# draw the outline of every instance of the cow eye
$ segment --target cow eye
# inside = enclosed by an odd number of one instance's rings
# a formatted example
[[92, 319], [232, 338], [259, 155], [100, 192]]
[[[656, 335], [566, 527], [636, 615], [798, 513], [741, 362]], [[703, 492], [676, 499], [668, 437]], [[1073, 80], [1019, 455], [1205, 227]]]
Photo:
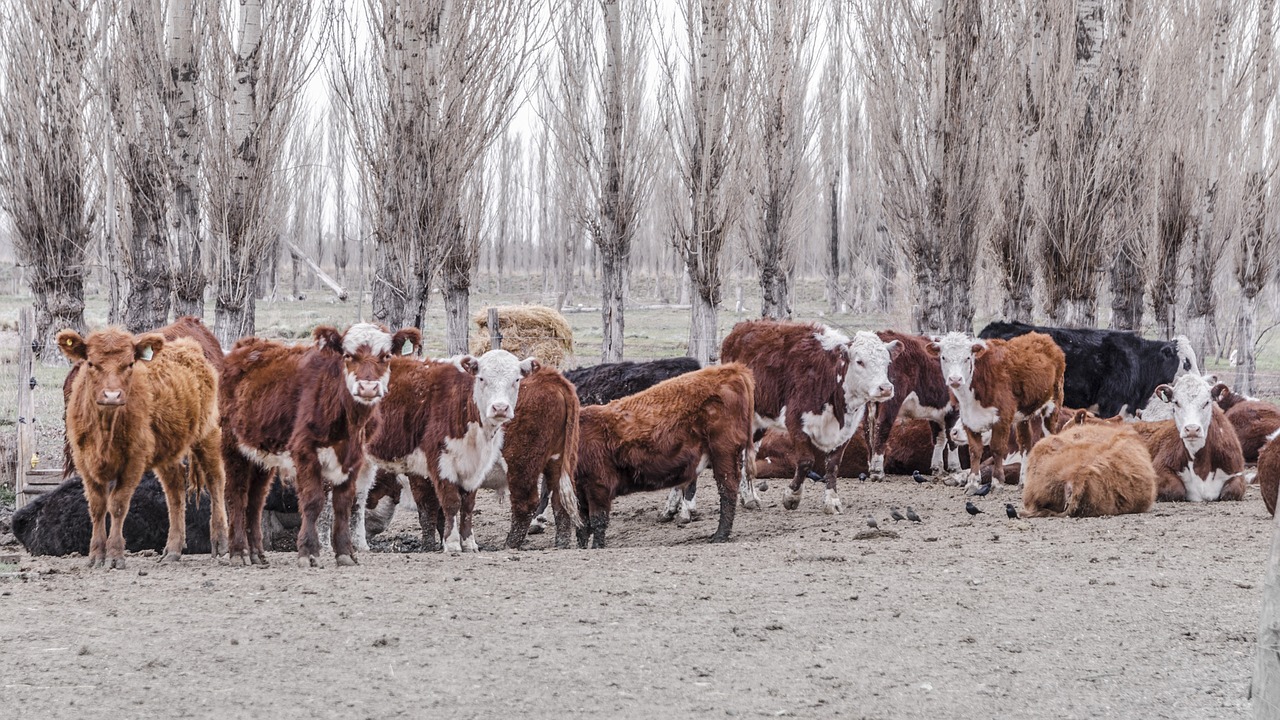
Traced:
[[389, 357], [389, 353], [384, 352], [380, 354], [379, 358], [379, 362], [385, 362], [387, 361]]
[[346, 361], [352, 361], [354, 358], [352, 354], [350, 353], [344, 353], [342, 358]]
[[136, 363], [136, 361], [132, 362], [131, 361], [127, 367], [128, 369], [132, 369], [133, 367]]
[[97, 369], [97, 366], [91, 361], [86, 361], [86, 366], [90, 369]]
[[481, 383], [485, 382], [484, 381], [484, 378], [479, 376], [476, 378], [476, 382]]
[[860, 358], [856, 360], [857, 365], [860, 367], [865, 367], [865, 362], [861, 359]]

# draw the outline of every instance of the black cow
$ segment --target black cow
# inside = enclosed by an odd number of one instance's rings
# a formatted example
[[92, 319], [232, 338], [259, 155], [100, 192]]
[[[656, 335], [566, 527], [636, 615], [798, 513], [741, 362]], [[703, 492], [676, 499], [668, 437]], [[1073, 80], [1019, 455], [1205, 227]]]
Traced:
[[1042, 327], [1023, 323], [996, 321], [985, 327], [978, 337], [1007, 339], [1032, 332], [1050, 334], [1066, 355], [1065, 402], [1066, 407], [1088, 409], [1103, 417], [1110, 417], [1124, 413], [1131, 415], [1145, 407], [1157, 386], [1171, 382], [1182, 372], [1200, 372], [1188, 339], [1180, 335], [1172, 341], [1150, 341], [1126, 331]]
[[[92, 529], [81, 478], [73, 473], [67, 480], [52, 490], [39, 496], [13, 514], [12, 532], [31, 555], [63, 556], [77, 553], [88, 555]], [[145, 550], [163, 551], [167, 541], [168, 525], [168, 510], [162, 487], [153, 473], [148, 470], [135, 492], [125, 521], [124, 532], [127, 552], [137, 552]], [[199, 501], [186, 503], [186, 553], [209, 554], [210, 503], [207, 494], [200, 494]], [[296, 494], [281, 483], [275, 483], [276, 489], [267, 498], [267, 509], [284, 514], [297, 513]]]
[[647, 389], [667, 379], [702, 369], [696, 358], [678, 357], [639, 363], [630, 361], [606, 363], [565, 371], [564, 376], [575, 386], [581, 405], [602, 405]]

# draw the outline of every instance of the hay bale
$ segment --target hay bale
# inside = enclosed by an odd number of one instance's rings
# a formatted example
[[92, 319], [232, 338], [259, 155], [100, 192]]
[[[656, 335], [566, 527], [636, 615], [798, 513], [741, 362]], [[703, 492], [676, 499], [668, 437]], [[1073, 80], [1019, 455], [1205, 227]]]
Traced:
[[[502, 348], [522, 358], [532, 356], [544, 364], [559, 370], [566, 368], [573, 355], [573, 339], [572, 330], [563, 315], [556, 310], [545, 306], [498, 306], [499, 329], [503, 337]], [[487, 309], [476, 314], [473, 319], [477, 329], [472, 335], [470, 341], [470, 354], [479, 355], [491, 349]]]

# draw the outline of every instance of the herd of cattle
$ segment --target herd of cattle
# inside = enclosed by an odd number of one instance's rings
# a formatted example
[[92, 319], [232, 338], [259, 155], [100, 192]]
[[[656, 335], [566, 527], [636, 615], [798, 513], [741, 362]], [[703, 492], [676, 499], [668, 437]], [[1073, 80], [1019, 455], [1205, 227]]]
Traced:
[[737, 508], [759, 509], [763, 478], [790, 477], [781, 504], [797, 509], [806, 479], [824, 484], [823, 511], [842, 513], [837, 478], [928, 473], [983, 495], [1007, 483], [1023, 483], [1024, 515], [1080, 516], [1143, 512], [1158, 500], [1239, 500], [1245, 491], [1245, 462], [1256, 462], [1266, 508], [1274, 513], [1280, 456], [1280, 409], [1239, 395], [1201, 374], [1186, 341], [1150, 342], [1130, 333], [992, 323], [976, 338], [957, 333], [931, 338], [892, 332], [846, 334], [821, 324], [759, 320], [739, 323], [723, 341], [719, 365], [704, 367], [689, 359], [604, 364], [563, 373], [503, 350], [444, 359], [422, 359], [420, 331], [359, 323], [345, 330], [317, 327], [313, 343], [292, 346], [260, 338], [242, 338], [226, 354], [200, 320], [184, 317], [167, 327], [137, 336], [116, 329], [58, 334], [58, 346], [74, 365], [64, 385], [68, 466], [80, 474], [91, 527], [89, 565], [124, 567], [130, 502], [148, 470], [160, 481], [169, 516], [162, 560], [178, 560], [186, 547], [189, 492], [208, 495], [208, 551], [244, 563], [266, 563], [262, 529], [263, 509], [277, 477], [297, 492], [299, 564], [316, 565], [322, 548], [317, 523], [329, 497], [333, 503], [331, 542], [337, 565], [352, 565], [372, 534], [385, 527], [406, 482], [414, 500], [426, 547], [454, 552], [478, 549], [471, 525], [475, 494], [482, 487], [510, 494], [508, 547], [516, 548], [555, 517], [555, 546], [605, 546], [612, 501], [637, 491], [670, 490], [662, 517], [687, 519], [694, 510], [697, 476], [710, 468], [721, 502], [713, 542], [728, 540]]

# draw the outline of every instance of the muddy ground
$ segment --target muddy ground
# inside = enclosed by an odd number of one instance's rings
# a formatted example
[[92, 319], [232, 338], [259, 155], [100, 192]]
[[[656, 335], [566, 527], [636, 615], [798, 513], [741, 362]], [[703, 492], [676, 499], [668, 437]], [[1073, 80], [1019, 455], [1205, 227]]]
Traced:
[[[87, 571], [81, 559], [20, 558], [20, 573], [0, 581], [0, 706], [9, 717], [588, 717], [1095, 718], [1238, 718], [1245, 715], [1270, 524], [1255, 487], [1241, 503], [1161, 505], [1147, 515], [1087, 520], [1007, 520], [1002, 505], [1019, 499], [1016, 488], [976, 501], [988, 514], [968, 518], [959, 489], [899, 479], [885, 483], [844, 482], [845, 515], [824, 516], [818, 487], [811, 484], [799, 511], [782, 510], [775, 485], [762, 512], [740, 511], [731, 544], [709, 546], [715, 511], [684, 528], [656, 523], [657, 495], [624, 498], [616, 508], [608, 551], [549, 551], [547, 534], [531, 538], [531, 549], [456, 556], [385, 552], [363, 554], [357, 568], [297, 569], [288, 554], [273, 554], [271, 568], [235, 568], [190, 555], [181, 567], [159, 567], [151, 557], [134, 557], [125, 571]], [[494, 547], [504, 538], [507, 515], [487, 492], [480, 500], [477, 539]], [[413, 546], [414, 522], [402, 511], [391, 529], [391, 546]], [[925, 519], [918, 525], [888, 521], [888, 506], [912, 504]], [[893, 533], [859, 540], [868, 511]]]

